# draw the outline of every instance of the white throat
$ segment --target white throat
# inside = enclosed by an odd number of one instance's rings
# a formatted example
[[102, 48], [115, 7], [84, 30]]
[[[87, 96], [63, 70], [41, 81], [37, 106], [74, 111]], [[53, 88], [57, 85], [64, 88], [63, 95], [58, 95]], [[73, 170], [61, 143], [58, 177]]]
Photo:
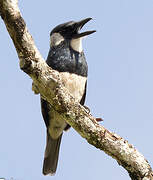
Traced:
[[76, 39], [72, 39], [70, 43], [72, 49], [78, 52], [82, 52], [83, 51], [82, 44], [82, 38], [78, 38]]

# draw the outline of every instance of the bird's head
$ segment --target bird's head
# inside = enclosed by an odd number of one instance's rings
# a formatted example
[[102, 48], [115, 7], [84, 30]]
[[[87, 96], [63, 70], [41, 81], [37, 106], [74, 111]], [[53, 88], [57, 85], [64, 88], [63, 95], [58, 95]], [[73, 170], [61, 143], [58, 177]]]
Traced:
[[82, 38], [86, 36], [95, 32], [96, 32], [95, 30], [91, 31], [81, 32], [80, 31], [85, 24], [93, 18], [87, 18], [77, 22], [73, 21], [68, 22], [63, 24], [61, 24], [57, 26], [51, 31], [50, 36], [50, 43], [51, 47], [55, 47], [57, 46], [64, 41], [70, 42], [69, 43], [70, 45], [73, 50], [80, 52], [82, 51]]

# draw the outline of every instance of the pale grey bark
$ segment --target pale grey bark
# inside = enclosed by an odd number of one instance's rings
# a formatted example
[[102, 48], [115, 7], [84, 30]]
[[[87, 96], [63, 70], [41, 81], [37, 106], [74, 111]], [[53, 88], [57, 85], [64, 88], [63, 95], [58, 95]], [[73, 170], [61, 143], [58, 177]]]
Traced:
[[13, 41], [19, 57], [20, 63], [20, 68], [31, 77], [34, 83], [33, 90], [37, 93], [39, 92], [60, 114], [77, 132], [91, 144], [96, 147], [100, 149], [113, 158], [117, 160], [117, 162], [127, 170], [132, 180], [153, 180], [153, 173], [151, 168], [148, 162], [143, 155], [139, 153], [136, 149], [125, 140], [121, 137], [109, 131], [102, 126], [100, 126], [94, 117], [90, 115], [88, 111], [78, 103], [75, 100], [64, 87], [61, 81], [60, 74], [48, 67], [35, 45], [33, 40], [27, 29], [26, 25], [22, 17], [19, 9], [17, 0], [0, 0], [0, 14]]

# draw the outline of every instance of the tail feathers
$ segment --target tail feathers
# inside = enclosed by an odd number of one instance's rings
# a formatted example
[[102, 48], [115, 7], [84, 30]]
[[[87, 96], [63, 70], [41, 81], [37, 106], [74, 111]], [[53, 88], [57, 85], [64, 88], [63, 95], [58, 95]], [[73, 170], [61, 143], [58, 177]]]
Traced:
[[46, 146], [45, 155], [43, 166], [43, 174], [46, 175], [54, 175], [56, 171], [57, 167], [59, 152], [60, 144], [62, 136], [62, 133], [58, 139], [52, 139], [49, 134], [48, 132], [47, 134], [47, 142]]

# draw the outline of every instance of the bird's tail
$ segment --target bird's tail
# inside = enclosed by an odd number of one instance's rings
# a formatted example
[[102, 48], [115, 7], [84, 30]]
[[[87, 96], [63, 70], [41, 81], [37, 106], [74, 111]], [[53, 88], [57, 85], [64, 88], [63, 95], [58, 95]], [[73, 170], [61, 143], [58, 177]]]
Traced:
[[52, 139], [48, 132], [47, 133], [47, 142], [46, 147], [44, 160], [43, 167], [43, 174], [46, 175], [48, 174], [53, 175], [55, 174], [57, 166], [59, 153], [60, 144], [62, 136], [62, 133], [58, 139]]

